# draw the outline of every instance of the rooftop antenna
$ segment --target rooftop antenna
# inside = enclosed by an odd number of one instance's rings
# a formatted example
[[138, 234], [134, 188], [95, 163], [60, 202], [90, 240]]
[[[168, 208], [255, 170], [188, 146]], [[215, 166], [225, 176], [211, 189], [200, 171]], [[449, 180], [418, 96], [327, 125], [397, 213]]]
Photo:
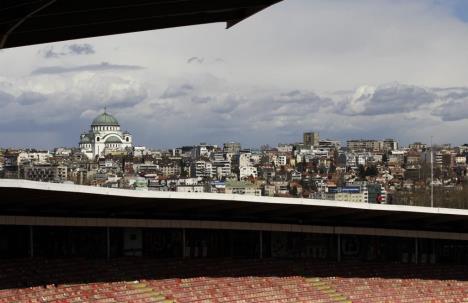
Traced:
[[105, 105], [104, 108], [104, 113], [107, 113], [107, 105]]

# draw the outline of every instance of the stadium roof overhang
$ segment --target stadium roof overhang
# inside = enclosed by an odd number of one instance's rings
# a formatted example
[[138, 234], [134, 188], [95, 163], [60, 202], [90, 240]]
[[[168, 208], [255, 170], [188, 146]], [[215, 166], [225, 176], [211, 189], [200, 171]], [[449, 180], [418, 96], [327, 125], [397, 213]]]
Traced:
[[141, 31], [218, 22], [226, 22], [228, 28], [267, 7], [282, 0], [222, 0], [218, 1], [206, 0], [84, 0], [75, 1], [55, 0], [2, 0], [0, 10], [0, 49], [5, 48], [83, 38]]
[[62, 184], [35, 182], [23, 180], [0, 180], [0, 215], [41, 216], [106, 218], [129, 218], [183, 220], [201, 220], [298, 224], [329, 226], [342, 226], [376, 228], [407, 229], [433, 231], [468, 233], [468, 210], [359, 203], [307, 199], [262, 197], [220, 194], [137, 191]]

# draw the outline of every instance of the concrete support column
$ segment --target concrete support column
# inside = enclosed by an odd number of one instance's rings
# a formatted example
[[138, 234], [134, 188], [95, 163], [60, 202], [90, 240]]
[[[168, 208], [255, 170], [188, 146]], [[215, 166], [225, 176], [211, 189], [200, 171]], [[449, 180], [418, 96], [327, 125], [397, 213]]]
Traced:
[[182, 228], [182, 258], [186, 258], [186, 229], [184, 228]]
[[34, 233], [33, 226], [29, 226], [29, 255], [31, 258], [34, 257]]
[[419, 244], [418, 238], [415, 238], [415, 263], [418, 264], [419, 260], [418, 261], [419, 257], [419, 246], [418, 242]]
[[111, 255], [110, 238], [110, 227], [106, 227], [106, 256], [108, 260], [110, 259]]
[[233, 231], [231, 230], [228, 231], [229, 239], [229, 247], [230, 253], [229, 251], [229, 256], [232, 257], [234, 256], [234, 246], [233, 235]]
[[339, 234], [337, 234], [337, 261], [340, 262], [341, 262], [341, 235]]
[[259, 231], [259, 258], [262, 259], [263, 259], [263, 231]]

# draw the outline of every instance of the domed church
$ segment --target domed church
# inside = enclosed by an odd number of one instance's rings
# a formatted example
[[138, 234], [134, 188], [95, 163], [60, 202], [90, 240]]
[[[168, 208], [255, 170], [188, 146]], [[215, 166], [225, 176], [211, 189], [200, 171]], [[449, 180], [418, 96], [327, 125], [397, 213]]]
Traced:
[[104, 110], [104, 112], [95, 118], [91, 125], [90, 132], [81, 134], [79, 146], [82, 152], [90, 159], [95, 159], [96, 156], [101, 156], [113, 151], [122, 151], [128, 148], [132, 148], [132, 135], [127, 132], [122, 132], [118, 121], [115, 117], [111, 115]]

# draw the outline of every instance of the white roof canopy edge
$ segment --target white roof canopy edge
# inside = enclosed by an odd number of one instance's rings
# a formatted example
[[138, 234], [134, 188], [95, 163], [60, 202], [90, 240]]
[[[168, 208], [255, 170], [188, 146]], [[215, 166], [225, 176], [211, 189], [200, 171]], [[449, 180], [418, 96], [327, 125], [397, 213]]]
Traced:
[[154, 199], [181, 199], [204, 200], [235, 201], [242, 202], [261, 203], [310, 206], [319, 206], [356, 209], [386, 211], [393, 211], [414, 213], [437, 214], [468, 216], [468, 210], [460, 209], [412, 206], [400, 205], [377, 204], [356, 202], [323, 200], [313, 199], [272, 197], [260, 196], [237, 195], [210, 193], [190, 193], [170, 192], [148, 191], [139, 191], [123, 189], [116, 189], [79, 185], [41, 182], [25, 180], [11, 179], [0, 179], [0, 188], [16, 188], [62, 192], [73, 192], [87, 194], [127, 197]]

